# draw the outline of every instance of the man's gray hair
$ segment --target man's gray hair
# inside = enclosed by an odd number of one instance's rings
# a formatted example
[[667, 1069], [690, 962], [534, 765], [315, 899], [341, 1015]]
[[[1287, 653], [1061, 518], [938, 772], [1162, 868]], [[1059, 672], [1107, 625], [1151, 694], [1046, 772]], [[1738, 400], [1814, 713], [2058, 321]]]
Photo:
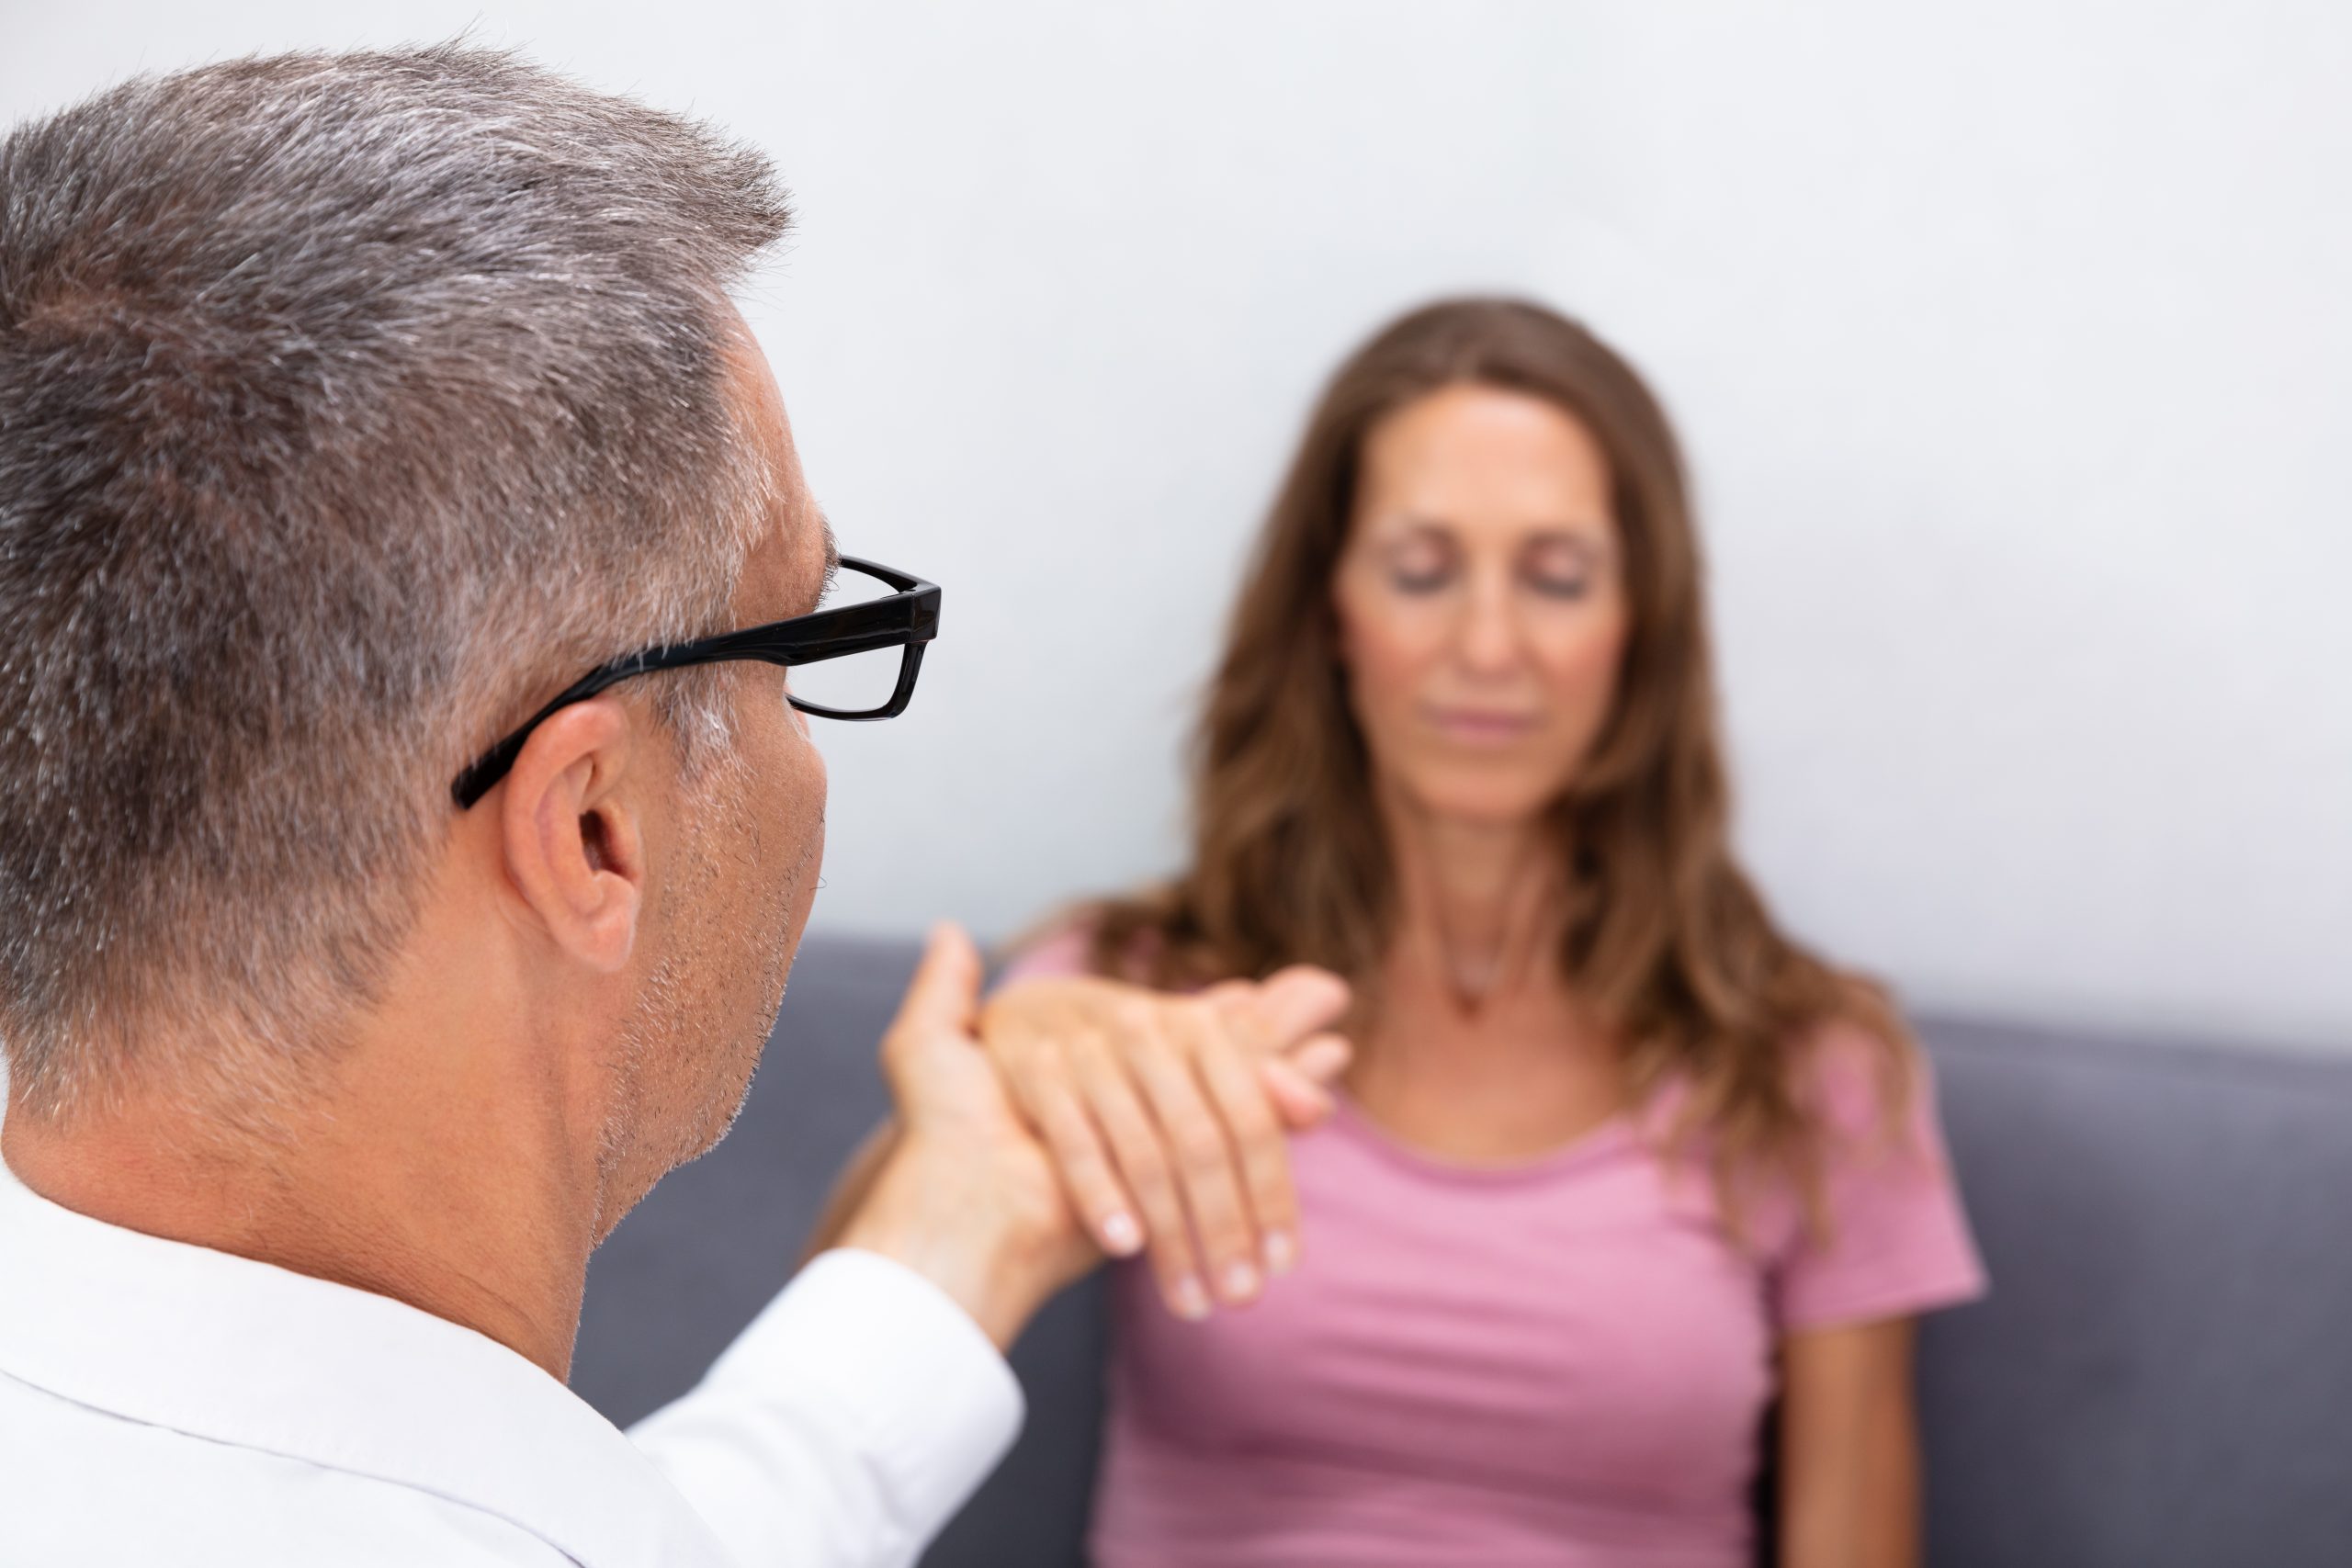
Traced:
[[[449, 782], [474, 755], [580, 672], [635, 647], [719, 629], [773, 478], [741, 430], [728, 376], [732, 289], [790, 220], [770, 163], [705, 127], [569, 83], [507, 54], [451, 45], [414, 51], [248, 59], [120, 85], [0, 141], [0, 1028], [17, 1099], [54, 1114], [150, 1066], [210, 1071], [216, 1090], [314, 1054], [370, 993], [415, 916], [429, 855], [454, 821]], [[711, 683], [664, 678], [670, 718], [686, 728], [724, 719]], [[162, 1037], [213, 1043], [185, 1064], [146, 1063]]]

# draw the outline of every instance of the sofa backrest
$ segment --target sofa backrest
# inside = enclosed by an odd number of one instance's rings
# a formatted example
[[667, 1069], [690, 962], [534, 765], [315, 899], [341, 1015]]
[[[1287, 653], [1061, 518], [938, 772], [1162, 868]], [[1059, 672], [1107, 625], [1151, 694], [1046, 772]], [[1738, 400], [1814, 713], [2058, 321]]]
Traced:
[[1994, 1285], [1986, 1301], [1929, 1320], [1922, 1331], [1920, 1379], [1931, 1562], [2313, 1566], [2352, 1561], [2352, 1059], [2088, 1040], [2054, 1032], [1933, 1018], [1925, 1021], [1956, 1166]]
[[[2110, 1042], [1954, 1020], [1927, 1020], [1946, 1126], [1995, 1288], [1988, 1301], [1930, 1319], [1921, 1338], [1920, 1394], [1928, 1479], [1928, 1561], [1939, 1564], [2290, 1568], [2352, 1562], [2352, 1061]], [[805, 944], [767, 1057], [739, 1125], [719, 1150], [669, 1178], [619, 1229], [593, 1263], [572, 1381], [586, 1398], [624, 1425], [683, 1392], [787, 1277], [835, 1171], [886, 1108], [874, 1048], [915, 960], [912, 943], [817, 938]], [[1084, 1285], [1049, 1305], [1013, 1352], [1031, 1413], [1017, 1450], [925, 1558], [930, 1568], [1079, 1563], [1101, 1414], [1104, 1325], [1100, 1291]]]

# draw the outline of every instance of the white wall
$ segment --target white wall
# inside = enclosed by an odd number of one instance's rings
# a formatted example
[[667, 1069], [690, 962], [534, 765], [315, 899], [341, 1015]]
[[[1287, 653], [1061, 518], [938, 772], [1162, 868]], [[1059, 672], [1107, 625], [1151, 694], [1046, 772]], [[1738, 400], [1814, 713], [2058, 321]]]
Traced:
[[50, 107], [120, 73], [260, 48], [435, 38], [466, 26], [604, 84], [711, 115], [775, 152], [800, 196], [801, 235], [752, 306], [843, 543], [947, 584], [944, 634], [905, 720], [832, 729], [832, 850], [820, 923], [899, 929], [942, 912], [1006, 932], [1069, 894], [1125, 883], [1170, 863], [1180, 807], [1174, 750], [1248, 536], [1313, 387], [1341, 351], [1389, 311], [1442, 289], [1526, 288], [1586, 315], [1649, 370], [1686, 427], [1706, 503], [1749, 855], [1792, 919], [1839, 953], [1894, 975], [1921, 1002], [2352, 1048], [2352, 568], [2343, 488], [2352, 440], [2352, 10], [2328, 4], [1683, 5], [561, 5], [390, 0], [335, 11], [276, 0], [68, 6], [0, 0], [0, 115]]

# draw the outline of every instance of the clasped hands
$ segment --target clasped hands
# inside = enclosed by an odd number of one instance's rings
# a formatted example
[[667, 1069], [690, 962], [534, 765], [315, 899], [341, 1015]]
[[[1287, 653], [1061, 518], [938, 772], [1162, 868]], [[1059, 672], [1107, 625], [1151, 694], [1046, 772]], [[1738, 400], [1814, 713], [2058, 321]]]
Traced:
[[1089, 976], [1016, 981], [982, 1003], [980, 956], [958, 929], [937, 929], [880, 1052], [897, 1112], [852, 1161], [813, 1245], [858, 1247], [899, 1259], [944, 1289], [1002, 1347], [1046, 1297], [1102, 1260], [1147, 1253], [1170, 1310], [1190, 1319], [1250, 1301], [1298, 1258], [1298, 1214], [1285, 1139], [1329, 1114], [1329, 1086], [1347, 1065], [1348, 1044], [1330, 1030], [1349, 1006], [1349, 987], [1329, 972], [1301, 967], [1182, 996]]
[[1332, 1110], [1328, 1088], [1348, 1064], [1349, 1044], [1331, 1030], [1350, 1002], [1349, 987], [1328, 971], [1297, 965], [1256, 983], [1234, 981], [1185, 996], [1086, 976], [1018, 980], [994, 995], [979, 1012], [978, 1036], [1023, 1117], [1048, 1150], [1080, 1223], [1107, 1254], [1123, 1257], [1146, 1251], [1169, 1309], [1190, 1320], [1256, 1299], [1269, 1278], [1288, 1271], [1298, 1257], [1298, 1203], [1289, 1168], [1287, 1134], [1318, 1123]]

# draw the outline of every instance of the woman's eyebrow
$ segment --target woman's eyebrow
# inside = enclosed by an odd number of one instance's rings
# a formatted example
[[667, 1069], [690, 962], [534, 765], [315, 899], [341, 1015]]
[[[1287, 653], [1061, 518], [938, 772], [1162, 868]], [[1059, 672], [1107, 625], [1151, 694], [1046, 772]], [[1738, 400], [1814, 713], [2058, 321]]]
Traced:
[[1394, 514], [1389, 525], [1391, 532], [1398, 534], [1421, 534], [1440, 536], [1451, 539], [1456, 532], [1449, 522], [1430, 514], [1408, 512]]
[[1530, 548], [1564, 547], [1589, 557], [1601, 557], [1608, 553], [1610, 546], [1608, 531], [1604, 525], [1595, 523], [1573, 523], [1550, 525], [1535, 533], [1528, 542]]

